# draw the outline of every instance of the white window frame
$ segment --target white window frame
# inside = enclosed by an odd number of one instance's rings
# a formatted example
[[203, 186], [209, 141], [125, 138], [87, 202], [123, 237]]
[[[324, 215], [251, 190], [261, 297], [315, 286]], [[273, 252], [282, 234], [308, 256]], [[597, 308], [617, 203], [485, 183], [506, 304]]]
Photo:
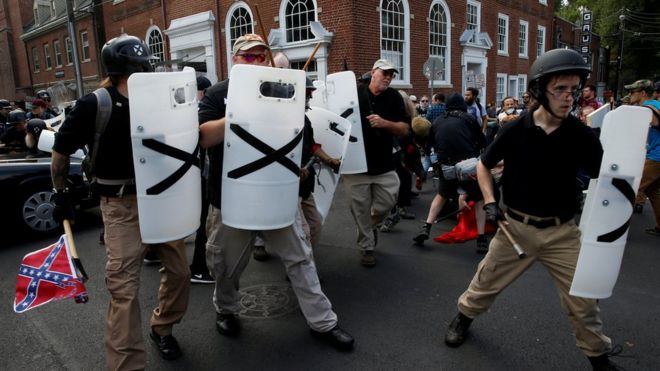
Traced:
[[225, 21], [225, 39], [228, 71], [232, 69], [233, 64], [232, 55], [232, 49], [234, 41], [239, 37], [232, 38], [232, 29], [237, 27], [232, 25], [233, 17], [236, 12], [241, 10], [245, 10], [250, 19], [250, 23], [240, 28], [246, 27], [248, 32], [240, 33], [240, 35], [247, 33], [254, 33], [254, 26], [255, 20], [250, 8], [244, 1], [240, 1], [233, 4], [229, 9], [226, 16]]
[[[147, 30], [145, 38], [146, 43], [152, 56], [156, 57], [149, 62], [154, 65], [158, 62], [163, 62], [166, 57], [166, 51], [165, 38], [162, 32], [158, 26], [152, 24]], [[151, 36], [155, 31], [160, 38], [160, 40], [155, 42], [153, 41]]]
[[[480, 32], [481, 28], [480, 23], [481, 25], [481, 2], [473, 0], [468, 0], [466, 6], [466, 30], [474, 30], [474, 33], [469, 41], [471, 43], [476, 42], [476, 35]], [[468, 23], [469, 10], [472, 5], [476, 10], [476, 24]]]
[[[507, 83], [508, 79], [507, 78], [507, 74], [503, 73], [497, 73], [496, 76], [496, 107], [501, 107], [502, 102], [503, 98], [507, 96]], [[502, 85], [502, 89], [500, 89], [500, 81]]]
[[38, 52], [38, 48], [36, 47], [32, 47], [32, 52], [33, 68], [33, 72], [35, 73], [39, 73], [40, 71], [40, 64]]
[[523, 74], [521, 74], [517, 76], [518, 82], [518, 88], [516, 93], [519, 101], [522, 101], [522, 97], [523, 95], [527, 90], [527, 75]]
[[545, 53], [545, 44], [546, 30], [545, 26], [539, 25], [537, 27], [537, 58]]
[[46, 44], [43, 44], [44, 57], [45, 61], [45, 69], [47, 70], [51, 70], [52, 68], [52, 62], [50, 50], [50, 44], [48, 43], [44, 43]]
[[87, 31], [81, 31], [80, 34], [81, 59], [81, 62], [87, 62], [91, 61], [90, 56], [89, 40]]
[[[380, 5], [380, 33], [379, 37], [380, 43], [380, 57], [388, 60], [396, 67], [399, 72], [392, 81], [392, 85], [396, 87], [410, 87], [410, 61], [410, 14], [408, 0], [381, 0]], [[403, 13], [398, 12], [403, 15], [403, 25], [396, 26], [399, 32], [403, 34], [403, 38], [396, 39], [392, 38], [386, 39], [383, 34], [383, 12], [391, 12], [388, 8], [389, 3], [396, 3], [403, 8]], [[383, 44], [388, 42], [395, 43], [401, 43], [400, 51], [384, 49]], [[387, 6], [383, 7], [384, 3]]]
[[[428, 20], [429, 26], [429, 57], [442, 57], [441, 55], [433, 54], [431, 52], [432, 47], [440, 48], [444, 48], [445, 53], [442, 67], [444, 72], [442, 80], [433, 80], [433, 85], [436, 86], [451, 85], [451, 68], [448, 67], [451, 66], [451, 19], [448, 5], [445, 0], [433, 0], [429, 9], [429, 16]], [[431, 22], [435, 22], [431, 18], [431, 12], [436, 5], [443, 9], [445, 17], [445, 45], [435, 45], [431, 43], [432, 38]]]
[[539, 3], [545, 6], [547, 6], [547, 0], [539, 0]]
[[[509, 56], [508, 50], [509, 28], [509, 16], [505, 14], [498, 13], [497, 36], [497, 41], [498, 45], [497, 47], [498, 55]], [[500, 21], [504, 21], [504, 33], [503, 36], [500, 32]]]
[[[518, 45], [519, 49], [519, 58], [528, 58], [529, 40], [529, 22], [521, 19], [519, 23], [519, 38], [518, 36], [519, 41]], [[524, 26], [524, 32], [522, 31]]]
[[[318, 20], [318, 16], [317, 12], [318, 6], [316, 0], [283, 0], [281, 9], [282, 13], [282, 18], [284, 21], [284, 35], [286, 43], [291, 44], [304, 43], [315, 38], [310, 29], [309, 22]], [[290, 5], [295, 6], [302, 3], [311, 3], [313, 9], [307, 9], [306, 13], [311, 13], [314, 17], [308, 17], [308, 21], [306, 26], [300, 26], [294, 29], [293, 30], [290, 24], [291, 18], [299, 17], [304, 13], [291, 14], [287, 13], [287, 7]], [[289, 40], [289, 30], [293, 33], [305, 33], [308, 38], [301, 38], [297, 40]], [[310, 4], [303, 4], [306, 6]]]
[[55, 39], [57, 40], [53, 40], [53, 47], [55, 55], [55, 61], [56, 67], [62, 67], [62, 54], [60, 40]]
[[73, 61], [73, 48], [72, 43], [70, 37], [66, 36], [68, 37], [65, 37], [65, 49], [67, 60], [67, 65], [72, 65]]

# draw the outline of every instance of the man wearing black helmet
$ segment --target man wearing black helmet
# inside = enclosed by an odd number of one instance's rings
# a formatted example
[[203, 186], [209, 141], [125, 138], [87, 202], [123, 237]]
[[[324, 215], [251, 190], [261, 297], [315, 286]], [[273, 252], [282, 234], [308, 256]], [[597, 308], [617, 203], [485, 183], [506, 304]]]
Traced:
[[6, 124], [8, 119], [9, 113], [11, 110], [11, 105], [9, 101], [5, 99], [0, 99], [0, 135], [4, 134], [7, 128], [6, 129]]
[[[603, 334], [598, 304], [593, 300], [569, 295], [580, 247], [580, 232], [573, 218], [578, 206], [575, 198], [577, 169], [584, 168], [591, 177], [598, 177], [603, 148], [591, 130], [571, 114], [590, 71], [578, 52], [567, 49], [554, 49], [539, 57], [530, 68], [528, 79], [528, 91], [540, 107], [503, 127], [494, 141], [481, 156], [476, 170], [485, 205], [488, 222], [495, 223], [504, 219], [511, 233], [525, 250], [527, 257], [520, 260], [501, 228], [492, 240], [487, 254], [481, 262], [468, 288], [458, 299], [459, 313], [450, 324], [445, 337], [445, 343], [452, 347], [460, 346], [466, 338], [472, 320], [489, 309], [499, 293], [537, 261], [544, 265], [552, 277], [559, 294], [561, 305], [575, 334], [577, 345], [588, 358], [594, 370], [620, 370], [608, 357], [612, 349], [611, 340]], [[503, 198], [507, 207], [506, 217], [499, 209], [494, 197], [490, 170], [502, 159], [505, 165], [502, 177]]]
[[[56, 135], [53, 148], [52, 169], [55, 209], [53, 215], [57, 221], [74, 219], [66, 183], [69, 165], [69, 155], [85, 145], [90, 146], [90, 153], [96, 152], [94, 167], [105, 230], [105, 245], [107, 256], [105, 282], [111, 296], [107, 314], [105, 334], [105, 347], [107, 367], [112, 370], [145, 369], [146, 361], [138, 296], [141, 268], [145, 250], [141, 242], [130, 130], [128, 91], [127, 79], [132, 73], [152, 71], [148, 48], [136, 37], [124, 34], [107, 42], [102, 49], [102, 59], [108, 75], [101, 84], [111, 99], [111, 112], [108, 124], [99, 139], [95, 142], [97, 105], [103, 98], [98, 99], [94, 93], [85, 96], [78, 100]], [[152, 311], [150, 336], [163, 358], [172, 359], [180, 357], [181, 353], [176, 339], [171, 335], [173, 325], [181, 320], [186, 310], [188, 302], [190, 273], [186, 258], [185, 245], [181, 240], [149, 246], [159, 255], [162, 265], [158, 307]]]
[[25, 142], [27, 117], [24, 111], [17, 109], [9, 113], [7, 124], [8, 127], [4, 133], [0, 136], [0, 142], [4, 143], [9, 150], [21, 152], [27, 150], [27, 147]]

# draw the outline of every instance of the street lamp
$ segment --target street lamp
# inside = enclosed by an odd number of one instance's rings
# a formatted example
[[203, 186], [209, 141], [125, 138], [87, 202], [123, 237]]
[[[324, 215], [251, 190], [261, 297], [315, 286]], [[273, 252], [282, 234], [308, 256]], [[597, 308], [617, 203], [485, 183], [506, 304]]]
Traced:
[[620, 26], [619, 31], [620, 29], [620, 41], [617, 59], [616, 81], [616, 85], [615, 98], [618, 99], [619, 97], [619, 93], [621, 90], [620, 85], [620, 81], [622, 66], [623, 53], [624, 37], [624, 26], [625, 14], [619, 15]]

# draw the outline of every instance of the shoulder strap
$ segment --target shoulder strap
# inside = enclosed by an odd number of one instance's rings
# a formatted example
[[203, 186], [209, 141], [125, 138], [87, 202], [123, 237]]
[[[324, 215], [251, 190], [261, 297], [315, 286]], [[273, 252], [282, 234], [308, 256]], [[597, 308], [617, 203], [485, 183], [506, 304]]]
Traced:
[[650, 109], [655, 117], [660, 123], [660, 113], [657, 108], [650, 104], [644, 104], [642, 106]]
[[94, 169], [95, 161], [97, 156], [100, 138], [107, 126], [112, 112], [112, 99], [106, 88], [99, 88], [93, 92], [97, 100], [97, 106], [94, 141], [90, 159], [90, 167]]

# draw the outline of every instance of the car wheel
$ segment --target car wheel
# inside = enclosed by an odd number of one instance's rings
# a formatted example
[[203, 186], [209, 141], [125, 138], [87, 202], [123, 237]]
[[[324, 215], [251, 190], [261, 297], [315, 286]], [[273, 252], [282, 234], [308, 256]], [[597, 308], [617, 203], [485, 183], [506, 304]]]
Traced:
[[35, 190], [27, 193], [23, 199], [22, 208], [22, 222], [27, 228], [33, 231], [44, 233], [52, 231], [59, 227], [59, 223], [56, 222], [53, 217], [53, 213], [54, 205], [52, 200], [53, 196], [51, 191]]

